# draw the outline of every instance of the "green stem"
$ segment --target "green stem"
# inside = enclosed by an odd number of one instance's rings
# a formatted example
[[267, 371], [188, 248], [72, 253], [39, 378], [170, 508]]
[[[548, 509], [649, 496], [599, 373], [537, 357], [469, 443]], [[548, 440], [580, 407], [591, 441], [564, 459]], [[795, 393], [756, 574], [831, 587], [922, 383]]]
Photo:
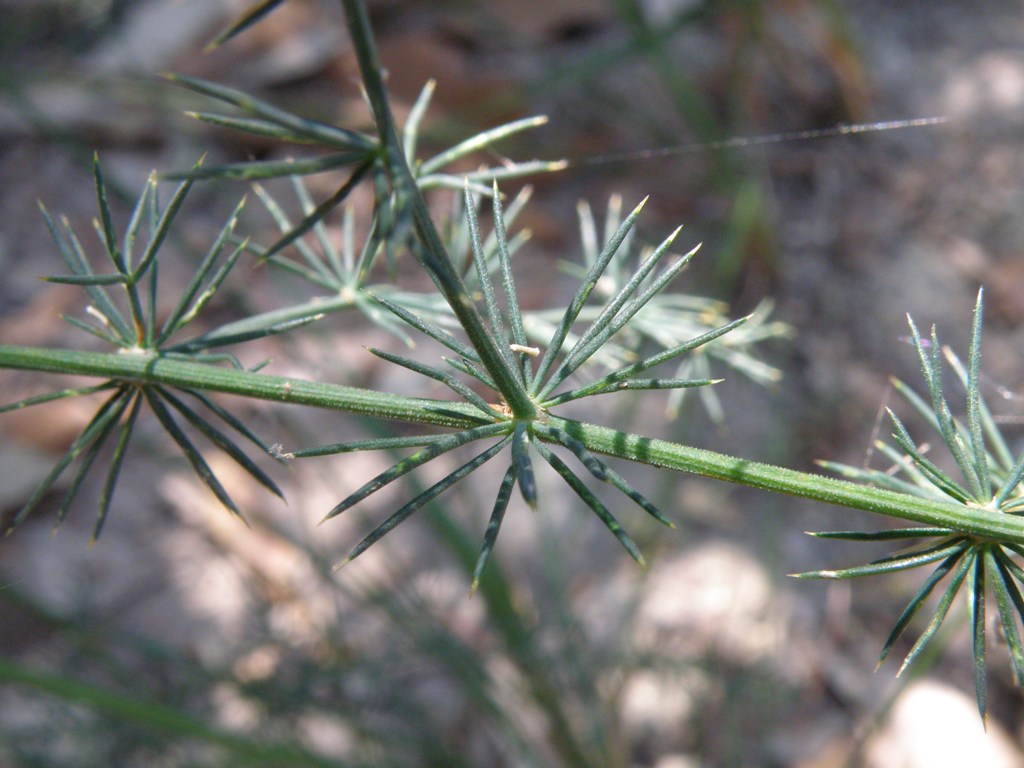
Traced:
[[946, 527], [969, 535], [1016, 543], [1024, 541], [1024, 518], [952, 502], [943, 502], [829, 477], [751, 461], [680, 444], [627, 433], [596, 425], [548, 416], [547, 423], [570, 434], [592, 451], [650, 465], [678, 470], [742, 485], [862, 510], [937, 527]]
[[311, 753], [296, 744], [280, 743], [264, 743], [241, 733], [235, 733], [216, 728], [173, 707], [162, 703], [119, 693], [101, 686], [75, 680], [12, 661], [0, 659], [0, 681], [34, 689], [72, 704], [79, 704], [113, 718], [153, 731], [214, 744], [228, 750], [232, 757], [244, 759], [246, 765], [259, 766], [297, 765], [326, 768], [340, 768], [344, 764]]
[[[541, 417], [550, 425], [569, 433], [591, 451], [641, 463], [673, 469], [733, 483], [852, 508], [1004, 542], [1024, 545], [1024, 518], [951, 502], [942, 502], [814, 474], [763, 464], [693, 447], [548, 415]], [[479, 410], [468, 403], [406, 397], [352, 387], [279, 377], [159, 356], [0, 346], [0, 368], [31, 370], [213, 391], [284, 403], [297, 404], [421, 424], [462, 429], [481, 425]]]
[[482, 317], [476, 308], [462, 279], [453, 266], [406, 160], [403, 148], [389, 104], [379, 59], [364, 4], [358, 0], [342, 0], [350, 34], [360, 67], [364, 85], [383, 148], [387, 155], [388, 168], [399, 173], [395, 183], [408, 197], [416, 233], [423, 247], [420, 257], [424, 266], [449, 304], [514, 415], [522, 419], [536, 418], [538, 411], [524, 385], [497, 346], [499, 342], [487, 328]]
[[463, 429], [482, 424], [480, 411], [470, 404], [401, 396], [353, 387], [274, 376], [150, 354], [121, 354], [6, 346], [0, 345], [0, 368], [42, 371], [52, 373], [101, 377], [115, 380], [219, 392], [284, 403], [316, 407], [422, 424]]

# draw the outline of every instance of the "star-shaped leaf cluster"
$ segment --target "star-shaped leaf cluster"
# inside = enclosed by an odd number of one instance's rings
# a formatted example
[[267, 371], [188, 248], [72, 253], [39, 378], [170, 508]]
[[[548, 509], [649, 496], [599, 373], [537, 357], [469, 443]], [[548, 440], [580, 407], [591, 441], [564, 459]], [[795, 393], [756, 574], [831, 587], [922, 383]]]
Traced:
[[[644, 308], [633, 317], [614, 342], [605, 343], [594, 359], [595, 364], [613, 367], [634, 357], [637, 349], [645, 344], [671, 350], [689, 339], [728, 322], [728, 306], [723, 302], [687, 293], [660, 291]], [[791, 332], [786, 323], [770, 320], [771, 302], [765, 301], [754, 310], [746, 323], [715, 344], [709, 345], [681, 358], [676, 364], [674, 377], [681, 379], [713, 379], [713, 364], [724, 365], [760, 384], [770, 384], [780, 380], [782, 372], [758, 359], [754, 347], [764, 341], [787, 337]], [[602, 243], [607, 242], [622, 222], [622, 201], [620, 196], [614, 195], [609, 199], [603, 229], [589, 204], [582, 200], [578, 208], [583, 257], [582, 263], [564, 262], [560, 265], [566, 272], [582, 276], [599, 257]], [[634, 253], [639, 252], [640, 262], [647, 255], [635, 245], [636, 238], [628, 236], [620, 247], [620, 255], [608, 266], [595, 290], [600, 297], [608, 298], [616, 294], [633, 276]], [[558, 319], [558, 312], [543, 311], [529, 314], [526, 329], [532, 339], [539, 340], [549, 334]], [[724, 411], [713, 386], [697, 389], [704, 410], [716, 422], [724, 421]], [[669, 419], [678, 416], [688, 389], [682, 388], [670, 392], [666, 409]], [[592, 320], [599, 307], [587, 307], [580, 319]]]
[[[874, 449], [892, 463], [888, 470], [858, 468], [824, 461], [823, 465], [849, 478], [927, 498], [945, 500], [1006, 515], [1024, 514], [1024, 451], [1016, 458], [983, 396], [980, 370], [983, 294], [979, 291], [975, 308], [967, 366], [948, 348], [941, 346], [933, 326], [929, 338], [922, 337], [912, 319], [907, 319], [928, 392], [924, 398], [900, 381], [893, 384], [917, 413], [931, 425], [948, 452], [955, 474], [940, 466], [941, 458], [928, 455], [925, 445], [914, 440], [902, 420], [890, 410], [893, 443], [878, 441]], [[964, 585], [972, 630], [976, 696], [983, 719], [987, 712], [986, 651], [986, 597], [994, 597], [1002, 634], [1008, 647], [1017, 685], [1024, 683], [1024, 647], [1019, 626], [1024, 617], [1024, 571], [1013, 558], [1024, 556], [1024, 547], [970, 535], [947, 528], [904, 528], [871, 533], [840, 531], [813, 534], [819, 537], [863, 541], [924, 541], [862, 566], [799, 574], [803, 577], [842, 579], [933, 566], [933, 571], [904, 610], [883, 646], [880, 665], [932, 595], [940, 593], [933, 616], [908, 652], [899, 671], [904, 671], [932, 640]], [[943, 358], [966, 393], [966, 419], [955, 418], [945, 393]]]
[[[106, 271], [95, 271], [80, 240], [66, 217], [58, 224], [43, 207], [43, 218], [70, 273], [47, 278], [49, 282], [81, 286], [89, 298], [85, 319], [66, 315], [67, 323], [111, 345], [119, 354], [158, 358], [178, 358], [210, 364], [225, 363], [241, 368], [234, 355], [210, 351], [293, 329], [313, 319], [262, 324], [240, 332], [211, 332], [180, 338], [217, 293], [245, 249], [245, 242], [235, 243], [232, 236], [244, 201], [237, 205], [203, 257], [172, 308], [158, 307], [159, 281], [159, 253], [193, 183], [190, 179], [180, 185], [165, 208], [160, 206], [155, 174], [147, 182], [121, 237], [117, 234], [98, 157], [93, 166], [100, 218], [93, 224], [108, 264]], [[105, 447], [113, 442], [113, 450], [101, 494], [93, 538], [100, 536], [126, 454], [144, 402], [181, 451], [198, 476], [231, 512], [241, 517], [241, 512], [184, 428], [186, 424], [226, 454], [257, 481], [278, 496], [282, 494], [274, 482], [237, 443], [239, 437], [268, 454], [269, 448], [237, 417], [200, 390], [187, 387], [175, 388], [129, 380], [108, 380], [94, 386], [65, 389], [0, 407], [0, 413], [74, 396], [104, 393], [106, 397], [88, 424], [10, 522], [8, 533], [36, 508], [71, 464], [78, 460], [78, 468], [57, 511], [57, 523], [62, 522], [74, 498]]]
[[[697, 249], [673, 260], [668, 257], [678, 229], [653, 250], [617, 292], [606, 298], [581, 331], [576, 328], [588, 302], [636, 222], [642, 203], [620, 223], [584, 276], [543, 349], [532, 345], [526, 331], [513, 271], [502, 200], [495, 183], [491, 198], [494, 211], [493, 240], [497, 255], [496, 268], [488, 260], [471, 188], [465, 189], [476, 302], [467, 291], [466, 300], [481, 317], [484, 330], [517, 387], [521, 387], [536, 411], [531, 417], [516, 416], [502, 389], [484, 366], [479, 351], [440, 326], [379, 295], [375, 300], [411, 327], [443, 345], [450, 353], [440, 367], [371, 347], [370, 353], [448, 386], [457, 397], [475, 406], [480, 424], [458, 432], [340, 443], [297, 451], [293, 456], [304, 457], [355, 451], [415, 447], [420, 449], [363, 485], [329, 512], [326, 519], [336, 516], [407, 473], [451, 451], [477, 441], [491, 441], [488, 447], [399, 509], [367, 535], [350, 553], [344, 562], [354, 559], [428, 502], [509, 447], [509, 462], [494, 503], [474, 575], [474, 587], [486, 567], [515, 485], [529, 507], [538, 503], [534, 464], [536, 455], [545, 461], [585, 503], [637, 561], [643, 561], [638, 548], [609, 509], [582, 479], [586, 476], [610, 484], [662, 524], [673, 525], [642, 493], [572, 436], [569, 424], [550, 412], [555, 407], [592, 396], [625, 390], [702, 387], [715, 382], [707, 379], [649, 377], [648, 371], [705, 345], [742, 326], [748, 318], [731, 321], [647, 357], [619, 364], [596, 379], [569, 385], [569, 381], [647, 306], [685, 267]], [[565, 448], [585, 470], [582, 476], [551, 448]], [[457, 376], [459, 372], [471, 378], [475, 388]], [[478, 389], [491, 390], [491, 398], [480, 395]]]

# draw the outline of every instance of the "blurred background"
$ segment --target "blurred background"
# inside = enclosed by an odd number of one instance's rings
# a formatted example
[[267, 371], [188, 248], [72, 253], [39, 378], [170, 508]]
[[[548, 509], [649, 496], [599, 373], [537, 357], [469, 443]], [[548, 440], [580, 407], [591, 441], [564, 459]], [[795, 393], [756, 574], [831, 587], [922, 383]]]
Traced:
[[[130, 456], [102, 539], [90, 548], [93, 508], [79, 502], [55, 535], [45, 506], [0, 547], [0, 766], [605, 766], [611, 767], [1024, 765], [1022, 709], [1002, 646], [993, 643], [987, 735], [974, 705], [968, 633], [959, 607], [930, 654], [898, 680], [896, 656], [876, 673], [877, 652], [922, 575], [856, 583], [797, 582], [785, 574], [861, 563], [885, 550], [809, 539], [803, 531], [885, 527], [865, 515], [637, 467], [619, 468], [679, 524], [670, 532], [624, 509], [622, 517], [650, 563], [637, 568], [598, 521], [543, 473], [537, 514], [513, 501], [484, 587], [470, 599], [468, 578], [499, 478], [482, 472], [337, 574], [331, 566], [425, 479], [409, 481], [317, 529], [322, 514], [394, 459], [372, 454], [306, 460], [275, 471], [289, 502], [274, 502], [214, 452], [207, 457], [250, 519], [250, 529], [229, 516], [153, 431]], [[670, 421], [662, 397], [618, 397], [590, 420], [809, 471], [817, 458], [885, 467], [870, 449], [884, 405], [900, 407], [887, 380], [919, 381], [905, 314], [964, 353], [977, 285], [988, 290], [984, 368], [991, 406], [1010, 433], [1024, 416], [1024, 291], [1024, 18], [1017, 3], [802, 0], [493, 0], [380, 0], [369, 4], [399, 117], [406, 114], [429, 77], [438, 83], [421, 141], [435, 149], [512, 118], [545, 113], [551, 122], [509, 144], [512, 158], [568, 158], [566, 171], [533, 178], [534, 200], [516, 225], [533, 233], [522, 259], [523, 302], [532, 307], [562, 307], [575, 283], [559, 264], [580, 259], [576, 203], [587, 200], [601, 223], [613, 192], [630, 207], [649, 194], [639, 237], [655, 244], [681, 223], [680, 251], [704, 243], [682, 289], [727, 303], [736, 317], [769, 300], [792, 333], [757, 351], [781, 375], [766, 387], [732, 373], [716, 388], [724, 414], [716, 421], [693, 399]], [[37, 280], [62, 268], [38, 212], [39, 199], [86, 233], [95, 211], [90, 162], [99, 151], [123, 222], [150, 171], [188, 168], [205, 151], [215, 161], [282, 158], [296, 149], [206, 126], [182, 114], [210, 104], [155, 77], [171, 70], [232, 85], [297, 113], [347, 126], [369, 126], [338, 4], [290, 0], [254, 30], [210, 54], [203, 48], [247, 3], [224, 0], [0, 0], [0, 344], [81, 345], [58, 315], [82, 311], [78, 291]], [[269, 372], [438, 397], [364, 351], [367, 344], [400, 351], [400, 342], [350, 312], [262, 346]], [[5, 515], [16, 511], [89, 419], [94, 403], [63, 401], [0, 418], [0, 501]], [[196, 187], [161, 270], [165, 286], [181, 282], [248, 185], [220, 182]], [[337, 415], [231, 403], [266, 440], [291, 449], [382, 433], [382, 426]], [[227, 317], [302, 297], [274, 271], [244, 267], [216, 311]], [[778, 142], [722, 140], [937, 115], [941, 125]], [[54, 388], [40, 376], [3, 372], [4, 403]], [[270, 222], [252, 206], [244, 227], [270, 243]], [[322, 197], [338, 185], [328, 173], [308, 183]], [[423, 287], [411, 263], [401, 263], [402, 279]]]

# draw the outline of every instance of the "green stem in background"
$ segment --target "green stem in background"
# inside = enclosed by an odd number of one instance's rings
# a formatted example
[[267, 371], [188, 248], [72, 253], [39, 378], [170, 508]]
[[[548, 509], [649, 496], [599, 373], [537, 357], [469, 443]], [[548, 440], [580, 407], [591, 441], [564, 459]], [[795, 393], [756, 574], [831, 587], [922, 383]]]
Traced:
[[[697, 448], [561, 418], [546, 413], [540, 420], [571, 435], [590, 451], [650, 465], [673, 469], [724, 481], [848, 507], [932, 526], [943, 527], [969, 535], [1024, 546], [1024, 518], [957, 503], [929, 500], [917, 496], [755, 462]], [[413, 423], [465, 429], [480, 425], [484, 421], [475, 405], [394, 395], [352, 387], [286, 378], [156, 356], [0, 346], [0, 368], [7, 368], [101, 377], [110, 379], [234, 394], [258, 399], [317, 407]]]
[[523, 420], [537, 417], [538, 410], [520, 379], [498, 347], [503, 342], [496, 339], [477, 310], [463, 281], [454, 268], [409, 167], [390, 107], [372, 32], [364, 5], [358, 0], [342, 0], [350, 33], [360, 66], [363, 82], [382, 144], [389, 171], [397, 176], [392, 181], [411, 206], [413, 225], [423, 249], [417, 249], [423, 264], [448, 303], [515, 416]]
[[272, 766], [299, 765], [314, 768], [342, 768], [342, 763], [313, 754], [297, 744], [277, 743], [260, 743], [247, 736], [216, 728], [201, 720], [186, 714], [176, 707], [134, 696], [128, 696], [94, 684], [73, 680], [62, 674], [54, 674], [37, 668], [0, 658], [0, 680], [7, 684], [30, 688], [72, 704], [84, 705], [93, 711], [131, 723], [143, 729], [205, 742], [226, 750], [231, 757], [251, 766]]

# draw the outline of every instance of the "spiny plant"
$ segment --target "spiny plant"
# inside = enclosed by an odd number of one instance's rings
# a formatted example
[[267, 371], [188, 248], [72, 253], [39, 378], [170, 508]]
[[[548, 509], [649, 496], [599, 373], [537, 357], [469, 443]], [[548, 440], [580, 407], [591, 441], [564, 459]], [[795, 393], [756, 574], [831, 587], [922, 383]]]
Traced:
[[[233, 89], [175, 75], [175, 83], [234, 108], [230, 113], [195, 113], [200, 120], [322, 150], [327, 154], [305, 159], [206, 166], [170, 174], [184, 180], [167, 207], [160, 208], [155, 177], [148, 182], [121, 238], [117, 234], [99, 165], [94, 166], [100, 218], [97, 228], [109, 271], [94, 271], [74, 231], [43, 215], [72, 274], [50, 279], [83, 287], [89, 298], [88, 319], [68, 321], [114, 347], [112, 352], [1, 346], [0, 367], [100, 378], [96, 386], [66, 389], [7, 405], [9, 411], [76, 395], [108, 393], [93, 419], [7, 527], [8, 534], [40, 505], [58, 478], [77, 458], [80, 466], [56, 515], [60, 521], [108, 441], [114, 442], [95, 533], [100, 532], [142, 403], [148, 406], [207, 486], [234, 513], [241, 514], [183, 429], [183, 419], [275, 494], [278, 488], [237, 443], [235, 434], [278, 458], [410, 448], [415, 450], [335, 505], [326, 515], [332, 518], [437, 457], [476, 443], [474, 456], [405, 503], [371, 531], [341, 562], [349, 562], [448, 489], [503, 452], [508, 458], [471, 576], [475, 588], [486, 568], [515, 487], [529, 507], [540, 504], [534, 468], [539, 456], [597, 516], [635, 560], [643, 561], [638, 548], [588, 482], [606, 482], [658, 521], [671, 526], [671, 520], [601, 457], [608, 456], [853, 508], [919, 524], [873, 534], [830, 532], [823, 537], [875, 540], [927, 539], [927, 543], [864, 566], [802, 574], [825, 578], [846, 578], [939, 564], [903, 614], [883, 649], [883, 659], [939, 582], [951, 576], [934, 618], [908, 656], [910, 662], [934, 635], [963, 584], [968, 584], [978, 705], [986, 717], [985, 596], [994, 594], [1018, 683], [1024, 675], [1024, 657], [1018, 623], [1024, 616], [1020, 567], [1013, 558], [1024, 553], [1024, 457], [1015, 459], [985, 405], [980, 388], [982, 301], [979, 293], [967, 366], [947, 356], [967, 392], [967, 421], [955, 419], [944, 394], [939, 339], [924, 340], [911, 325], [931, 404], [900, 384], [900, 392], [935, 425], [963, 477], [958, 481], [927, 456], [894, 416], [894, 445], [881, 448], [899, 473], [836, 467], [846, 480], [772, 466], [569, 418], [559, 410], [570, 403], [626, 390], [712, 391], [711, 361], [720, 360], [758, 379], [775, 375], [754, 356], [751, 345], [783, 329], [750, 316], [728, 321], [717, 308], [666, 290], [697, 250], [673, 260], [670, 254], [678, 229], [633, 265], [627, 243], [643, 204], [622, 219], [613, 209], [603, 244], [583, 212], [585, 257], [578, 288], [565, 309], [528, 312], [521, 305], [512, 268], [519, 238], [507, 230], [522, 197], [505, 206], [497, 181], [512, 176], [559, 169], [558, 162], [513, 163], [459, 177], [445, 170], [454, 161], [539, 122], [535, 118], [483, 133], [427, 160], [417, 159], [417, 131], [433, 87], [428, 86], [402, 130], [392, 114], [365, 7], [357, 0], [342, 3], [374, 123], [372, 134], [303, 119]], [[427, 337], [448, 351], [436, 366], [379, 348], [370, 353], [447, 386], [453, 399], [428, 399], [272, 375], [242, 366], [235, 355], [212, 351], [298, 328], [353, 306], [404, 339]], [[234, 234], [237, 210], [221, 230], [184, 293], [161, 323], [158, 319], [158, 253], [191, 185], [205, 178], [260, 178], [292, 177], [303, 218], [294, 224], [266, 189], [255, 190], [282, 233], [274, 243], [260, 247]], [[218, 392], [396, 420], [425, 427], [421, 433], [296, 449], [270, 448], [210, 396]], [[245, 253], [301, 278], [329, 297], [239, 319], [180, 340], [177, 335], [196, 319]], [[365, 182], [373, 190], [374, 218], [363, 246], [357, 247], [350, 223], [340, 254], [324, 232], [325, 218]], [[436, 295], [416, 294], [369, 283], [375, 262], [411, 253], [434, 283]], [[435, 225], [423, 193], [428, 188], [454, 186], [462, 190], [449, 227]], [[350, 167], [348, 178], [326, 199], [316, 203], [296, 177]], [[216, 40], [223, 43], [272, 13], [284, 0], [259, 2]], [[484, 239], [478, 208], [485, 197], [491, 200], [494, 232]], [[658, 376], [654, 369], [670, 362], [677, 366], [673, 374]], [[639, 349], [647, 338], [662, 348], [650, 354]], [[713, 414], [722, 406], [707, 397]]]
[[[844, 476], [926, 498], [951, 499], [956, 503], [1009, 516], [1019, 516], [1024, 509], [1021, 481], [1024, 476], [1024, 453], [1015, 459], [1006, 439], [982, 397], [980, 368], [983, 292], [978, 292], [966, 367], [951, 349], [940, 345], [934, 325], [928, 338], [923, 338], [912, 318], [907, 318], [927, 390], [927, 399], [898, 379], [893, 382], [896, 389], [939, 435], [960, 475], [958, 480], [925, 454], [926, 449], [912, 438], [902, 421], [889, 409], [893, 444], [877, 441], [875, 449], [893, 463], [889, 471], [826, 462], [822, 464]], [[981, 715], [985, 717], [987, 696], [986, 665], [986, 594], [994, 596], [1003, 637], [1008, 647], [1016, 685], [1024, 684], [1024, 652], [1017, 620], [1024, 616], [1024, 570], [1012, 559], [1024, 554], [1019, 543], [974, 536], [950, 527], [896, 528], [873, 533], [841, 531], [814, 533], [817, 537], [861, 541], [924, 541], [862, 566], [805, 573], [801, 577], [845, 579], [937, 565], [902, 613], [882, 648], [880, 666], [933, 592], [948, 576], [948, 581], [931, 619], [904, 659], [898, 674], [920, 655], [943, 622], [961, 588], [966, 583], [973, 644], [976, 695]], [[966, 394], [966, 422], [954, 418], [943, 387], [943, 356], [947, 361]]]
[[[182, 183], [165, 209], [159, 209], [156, 177], [151, 176], [138, 200], [122, 238], [117, 236], [98, 157], [94, 162], [94, 178], [100, 216], [96, 230], [112, 271], [95, 272], [75, 231], [65, 218], [59, 228], [42, 205], [42, 216], [71, 274], [48, 277], [50, 282], [82, 286], [88, 294], [87, 320], [65, 315], [66, 322], [114, 347], [117, 354], [149, 358], [155, 356], [213, 364], [226, 361], [240, 369], [242, 365], [229, 353], [209, 354], [210, 350], [285, 331], [309, 322], [311, 318], [267, 324], [246, 332], [224, 333], [211, 337], [202, 334], [178, 340], [180, 333], [193, 323], [215, 295], [245, 249], [245, 243], [232, 245], [231, 240], [244, 200], [238, 204], [214, 240], [173, 309], [161, 321], [157, 311], [159, 268], [157, 255], [193, 183]], [[238, 418], [196, 388], [111, 379], [94, 386], [68, 389], [3, 406], [1, 412], [73, 396], [110, 393], [76, 440], [6, 527], [8, 533], [31, 513], [71, 463], [79, 459], [79, 468], [57, 511], [57, 524], [63, 520], [71, 503], [107, 441], [117, 435], [99, 505], [93, 540], [100, 536], [119, 474], [142, 404], [146, 404], [184, 454], [200, 478], [230, 511], [242, 518], [240, 510], [173, 415], [177, 413], [275, 495], [283, 495], [271, 478], [214, 422], [215, 418], [266, 453], [270, 449]], [[210, 416], [202, 417], [188, 402], [198, 402]], [[120, 287], [121, 303], [111, 293], [112, 287]], [[139, 236], [148, 234], [144, 247], [139, 248]]]

